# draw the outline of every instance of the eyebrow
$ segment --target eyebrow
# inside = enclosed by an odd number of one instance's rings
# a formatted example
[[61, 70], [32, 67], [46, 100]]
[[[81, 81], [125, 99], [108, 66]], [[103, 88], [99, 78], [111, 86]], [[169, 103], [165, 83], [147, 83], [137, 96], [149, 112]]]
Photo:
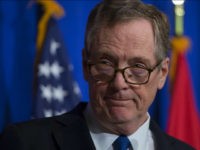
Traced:
[[[97, 51], [93, 52], [93, 57], [96, 58], [101, 58], [103, 57], [108, 58], [116, 62], [119, 58], [119, 56], [115, 54], [116, 53], [110, 51], [106, 49], [101, 49], [101, 51]], [[133, 55], [133, 58], [128, 59], [128, 64], [133, 65], [131, 64], [142, 63], [148, 67], [152, 67], [150, 66], [152, 65], [149, 59], [141, 56], [136, 56], [134, 57]]]
[[119, 59], [117, 55], [111, 51], [110, 51], [106, 49], [102, 49], [99, 51], [95, 51], [92, 53], [91, 54], [95, 57], [101, 58], [102, 57], [106, 57], [112, 59]]
[[151, 67], [151, 63], [149, 59], [142, 57], [133, 57], [132, 59], [128, 60], [128, 62], [129, 64], [142, 63], [146, 65], [147, 67]]

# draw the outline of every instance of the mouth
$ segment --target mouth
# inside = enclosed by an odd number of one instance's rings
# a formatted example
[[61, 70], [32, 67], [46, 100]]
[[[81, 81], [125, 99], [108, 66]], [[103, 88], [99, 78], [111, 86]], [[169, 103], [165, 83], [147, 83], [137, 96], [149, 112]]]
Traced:
[[123, 106], [127, 105], [130, 101], [132, 101], [134, 100], [129, 98], [125, 98], [111, 97], [107, 97], [104, 99], [108, 105], [113, 106]]
[[105, 97], [106, 100], [121, 101], [125, 101], [132, 100], [132, 98], [118, 97]]
[[132, 98], [125, 96], [107, 96], [105, 97], [104, 98], [104, 99], [108, 106], [113, 107], [127, 107], [132, 105], [133, 104], [139, 109], [141, 109], [142, 105], [142, 104], [141, 100], [137, 97], [130, 97]]

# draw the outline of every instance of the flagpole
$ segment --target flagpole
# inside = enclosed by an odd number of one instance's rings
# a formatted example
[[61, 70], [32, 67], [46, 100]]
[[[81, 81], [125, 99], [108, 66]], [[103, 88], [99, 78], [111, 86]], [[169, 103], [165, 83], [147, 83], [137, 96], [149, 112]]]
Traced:
[[185, 0], [172, 0], [173, 5], [174, 4], [175, 20], [175, 35], [178, 36], [182, 36], [184, 32], [184, 15], [185, 13], [184, 8], [184, 4]]
[[176, 66], [178, 55], [181, 53], [183, 53], [189, 49], [190, 45], [190, 39], [185, 36], [184, 35], [184, 17], [185, 13], [184, 8], [184, 4], [185, 0], [172, 0], [173, 5], [174, 3], [174, 7], [175, 29], [174, 34], [176, 35], [172, 38], [171, 42], [172, 50], [171, 61], [171, 65], [169, 75], [171, 84], [172, 86], [174, 81], [176, 70]]

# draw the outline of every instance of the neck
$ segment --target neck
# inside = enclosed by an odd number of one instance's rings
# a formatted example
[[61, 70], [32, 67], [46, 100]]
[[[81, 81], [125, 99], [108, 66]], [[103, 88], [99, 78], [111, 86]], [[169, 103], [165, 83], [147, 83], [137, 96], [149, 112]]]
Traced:
[[127, 122], [122, 122], [118, 123], [114, 122], [113, 123], [108, 121], [102, 120], [104, 121], [100, 120], [97, 120], [98, 123], [100, 128], [104, 131], [108, 133], [120, 135], [128, 135], [132, 134], [141, 126], [147, 121], [148, 117], [148, 115], [144, 115], [146, 116], [142, 117], [139, 119]]
[[[132, 134], [141, 126], [146, 122], [149, 117], [148, 113], [147, 113], [144, 115], [142, 115], [136, 119], [131, 121], [123, 122], [112, 122], [109, 120], [105, 120], [105, 118], [100, 118], [95, 116], [90, 106], [88, 105], [86, 109], [85, 113], [84, 113], [89, 126], [91, 127], [89, 128], [95, 131], [93, 132], [102, 132], [102, 131], [107, 133], [119, 135], [128, 135]], [[100, 119], [97, 119], [98, 118]]]

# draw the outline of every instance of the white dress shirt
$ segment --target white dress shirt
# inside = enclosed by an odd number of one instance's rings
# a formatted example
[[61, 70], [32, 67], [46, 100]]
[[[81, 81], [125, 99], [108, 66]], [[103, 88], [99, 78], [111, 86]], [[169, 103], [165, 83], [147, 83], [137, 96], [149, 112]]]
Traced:
[[[96, 150], [113, 150], [112, 143], [117, 139], [119, 135], [112, 134], [102, 131], [97, 122], [94, 116], [90, 107], [90, 105], [88, 105], [86, 110], [84, 113], [90, 132], [92, 139], [96, 148]], [[128, 140], [129, 139], [134, 150], [155, 150], [154, 142], [152, 133], [149, 128], [150, 121], [150, 117], [148, 113], [148, 119], [132, 134], [128, 136]]]

